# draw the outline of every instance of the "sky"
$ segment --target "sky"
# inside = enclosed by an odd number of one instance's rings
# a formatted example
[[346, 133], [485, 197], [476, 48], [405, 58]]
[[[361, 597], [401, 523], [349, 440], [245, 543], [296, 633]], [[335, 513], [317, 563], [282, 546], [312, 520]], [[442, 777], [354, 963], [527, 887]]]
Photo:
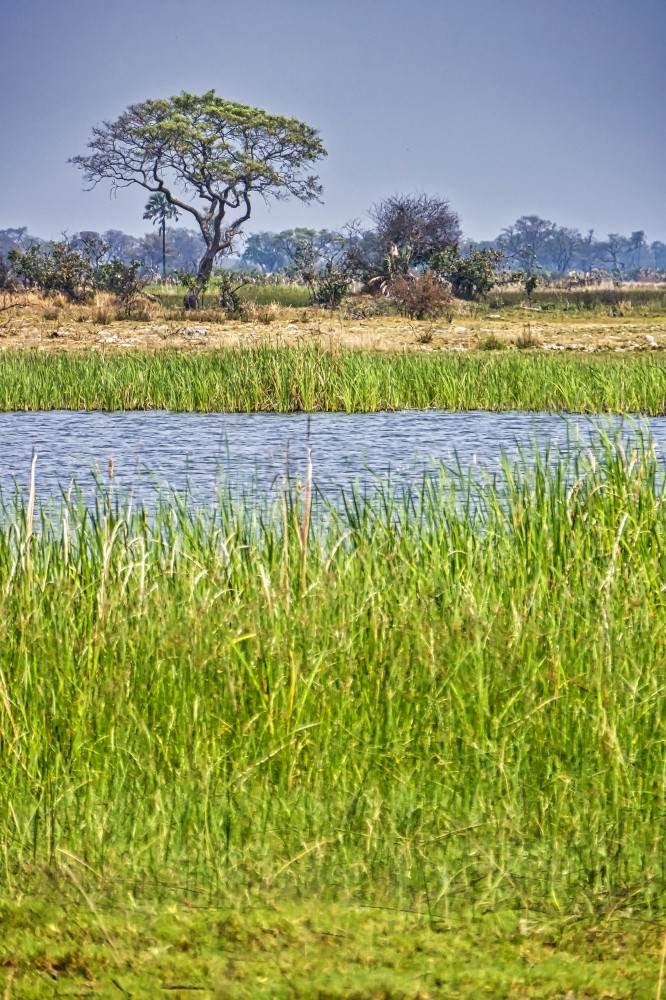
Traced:
[[336, 228], [364, 216], [374, 203], [395, 193], [424, 192], [446, 198], [460, 215], [465, 236], [490, 240], [522, 214], [533, 214], [598, 234], [644, 229], [649, 240], [666, 238], [666, 2], [660, 0], [262, 0], [0, 0], [0, 228], [26, 225], [31, 233], [50, 238], [84, 229], [146, 232], [142, 214], [148, 194], [136, 186], [111, 196], [107, 184], [86, 192], [82, 174], [67, 158], [84, 152], [92, 125], [117, 117], [130, 102], [214, 88], [222, 97], [301, 119], [318, 129], [329, 154], [318, 170], [324, 186], [323, 204], [305, 205], [293, 200], [267, 206], [258, 200], [246, 232], [303, 226]]

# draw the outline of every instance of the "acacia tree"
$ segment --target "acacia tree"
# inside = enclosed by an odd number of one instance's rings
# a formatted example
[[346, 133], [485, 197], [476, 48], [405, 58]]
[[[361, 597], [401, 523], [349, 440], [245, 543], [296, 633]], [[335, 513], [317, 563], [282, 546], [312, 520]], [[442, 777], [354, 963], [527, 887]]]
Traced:
[[577, 248], [580, 242], [581, 235], [578, 229], [561, 226], [557, 226], [545, 244], [545, 248], [551, 261], [555, 266], [555, 270], [560, 273], [567, 272], [576, 253]]
[[628, 247], [632, 268], [636, 271], [639, 269], [643, 252], [647, 246], [644, 230], [632, 232], [628, 242]]
[[288, 268], [293, 262], [296, 250], [304, 241], [313, 243], [316, 248], [324, 248], [336, 235], [327, 230], [318, 231], [308, 228], [301, 227], [276, 233], [270, 232], [261, 232], [249, 235], [241, 259], [246, 266], [259, 268], [262, 272], [274, 272]]
[[305, 167], [326, 154], [317, 131], [299, 120], [270, 114], [266, 111], [221, 99], [212, 89], [200, 96], [185, 93], [166, 99], [150, 99], [127, 108], [117, 119], [93, 128], [88, 154], [74, 157], [71, 161], [82, 168], [91, 188], [103, 180], [110, 180], [113, 189], [138, 184], [152, 193], [163, 193], [171, 207], [194, 216], [206, 245], [193, 286], [185, 297], [185, 306], [198, 309], [200, 295], [211, 275], [216, 255], [231, 248], [233, 240], [251, 214], [253, 196], [284, 198], [291, 195], [305, 202], [317, 199], [322, 190], [316, 175], [308, 174]]

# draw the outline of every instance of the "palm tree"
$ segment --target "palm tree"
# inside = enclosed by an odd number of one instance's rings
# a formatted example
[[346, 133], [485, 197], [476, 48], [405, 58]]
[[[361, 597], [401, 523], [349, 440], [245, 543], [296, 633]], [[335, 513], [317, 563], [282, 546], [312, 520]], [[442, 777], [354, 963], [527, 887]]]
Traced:
[[162, 240], [162, 268], [163, 276], [166, 276], [166, 225], [167, 219], [177, 219], [179, 214], [175, 206], [171, 204], [166, 196], [163, 192], [155, 192], [150, 197], [145, 207], [143, 218], [151, 220], [159, 224]]

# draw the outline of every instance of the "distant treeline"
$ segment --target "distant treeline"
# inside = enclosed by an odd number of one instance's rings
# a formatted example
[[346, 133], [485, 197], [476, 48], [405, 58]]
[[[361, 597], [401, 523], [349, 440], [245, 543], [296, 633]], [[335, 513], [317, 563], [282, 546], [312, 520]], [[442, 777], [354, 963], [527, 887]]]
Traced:
[[[102, 233], [86, 230], [67, 237], [69, 245], [74, 249], [82, 250], [91, 237], [101, 239], [108, 248], [104, 255], [107, 260], [116, 259], [128, 264], [135, 260], [140, 262], [144, 273], [159, 273], [162, 265], [162, 238], [158, 232], [149, 232], [139, 238], [118, 230], [108, 230]], [[201, 235], [190, 229], [180, 227], [168, 228], [166, 230], [166, 261], [168, 271], [196, 271], [205, 246]], [[0, 229], [0, 257], [6, 258], [10, 250], [15, 249], [24, 252], [38, 243], [47, 250], [52, 242], [28, 233], [27, 227]]]
[[[599, 238], [592, 229], [585, 232], [559, 225], [535, 215], [521, 217], [500, 232], [496, 238], [476, 244], [469, 240], [461, 239], [460, 250], [464, 257], [472, 247], [502, 249], [503, 266], [514, 271], [541, 269], [549, 274], [564, 275], [572, 271], [588, 273], [596, 269], [605, 271], [617, 278], [634, 279], [666, 270], [666, 242], [659, 240], [648, 243], [643, 230], [636, 230], [627, 235], [611, 233]], [[295, 247], [305, 239], [323, 245], [340, 234], [331, 231], [296, 228], [276, 233], [266, 231], [247, 235], [239, 254], [221, 261], [222, 266], [265, 273], [286, 273], [293, 266]], [[115, 229], [101, 233], [83, 231], [68, 238], [73, 248], [81, 246], [92, 236], [101, 238], [108, 247], [107, 256], [124, 262], [139, 261], [144, 273], [159, 273], [162, 265], [162, 240], [158, 232], [149, 232], [139, 238]], [[205, 248], [203, 240], [195, 230], [179, 227], [166, 227], [166, 266], [168, 272], [195, 272]], [[0, 230], [0, 259], [12, 249], [23, 251], [38, 243], [47, 249], [51, 243], [29, 233], [25, 227]], [[362, 245], [373, 233], [357, 229], [352, 239]], [[348, 229], [342, 237], [349, 244], [350, 236]]]
[[[564, 275], [572, 271], [588, 273], [596, 269], [606, 271], [618, 278], [636, 278], [648, 273], [666, 271], [666, 243], [658, 240], [648, 244], [644, 231], [638, 230], [626, 235], [612, 233], [603, 238], [596, 237], [593, 230], [582, 233], [577, 229], [567, 228], [533, 215], [521, 217], [512, 225], [502, 230], [495, 239], [477, 243], [464, 238], [459, 242], [462, 256], [468, 255], [472, 246], [496, 249], [503, 251], [503, 267], [515, 271], [529, 271], [537, 268], [549, 273]], [[265, 272], [278, 272], [289, 268], [292, 261], [292, 247], [300, 239], [314, 237], [324, 242], [332, 235], [327, 231], [296, 229], [278, 233], [262, 232], [248, 236], [240, 260], [240, 266]], [[355, 234], [361, 244], [372, 236], [371, 231], [362, 231]]]
[[494, 240], [481, 243], [479, 247], [494, 247], [503, 249], [505, 262], [513, 269], [530, 270], [537, 266], [550, 273], [563, 274], [573, 270], [588, 273], [594, 269], [608, 271], [618, 278], [636, 278], [649, 272], [666, 270], [666, 243], [658, 240], [648, 244], [644, 230], [636, 230], [627, 235], [612, 232], [604, 238], [596, 236], [592, 229], [582, 233], [577, 229], [561, 226], [535, 215], [521, 216], [514, 224], [502, 230]]

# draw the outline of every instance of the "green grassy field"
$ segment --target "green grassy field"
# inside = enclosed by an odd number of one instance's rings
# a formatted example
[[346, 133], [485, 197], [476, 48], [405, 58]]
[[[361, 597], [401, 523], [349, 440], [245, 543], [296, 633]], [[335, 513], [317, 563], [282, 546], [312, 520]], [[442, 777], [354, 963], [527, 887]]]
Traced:
[[148, 517], [101, 493], [96, 510], [86, 515], [74, 502], [52, 521], [35, 519], [29, 499], [4, 513], [0, 526], [0, 870], [8, 935], [0, 946], [0, 964], [17, 996], [54, 996], [49, 967], [69, 986], [86, 980], [143, 997], [162, 984], [206, 985], [220, 996], [477, 996], [479, 988], [498, 996], [655, 996], [666, 894], [666, 786], [665, 643], [666, 502], [661, 468], [648, 446], [628, 455], [608, 442], [595, 458], [542, 460], [534, 470], [507, 468], [503, 482], [478, 488], [451, 475], [401, 498], [384, 492], [308, 522], [307, 488], [259, 509], [225, 498], [208, 514], [173, 498]]
[[[577, 288], [571, 289], [552, 287], [537, 288], [533, 296], [533, 305], [544, 312], [556, 314], [602, 316], [653, 316], [666, 314], [666, 285], [648, 287], [643, 286], [614, 288]], [[523, 289], [502, 289], [489, 293], [485, 308], [513, 310], [525, 306], [526, 298]]]
[[[666, 286], [651, 287], [595, 288], [577, 288], [571, 289], [552, 287], [537, 288], [533, 296], [533, 307], [549, 314], [551, 319], [559, 313], [566, 315], [605, 316], [662, 316], [666, 314]], [[242, 301], [263, 305], [273, 303], [285, 307], [302, 308], [308, 306], [310, 299], [307, 287], [286, 283], [272, 285], [246, 285], [238, 293]], [[520, 312], [528, 302], [524, 290], [517, 288], [493, 290], [484, 301], [468, 303], [460, 301], [455, 303], [457, 312], [483, 315], [497, 310], [509, 313]], [[181, 308], [186, 289], [183, 285], [164, 286], [152, 285], [148, 290], [164, 307], [177, 310]], [[219, 295], [219, 282], [214, 278], [205, 296], [204, 306], [208, 309], [215, 308]], [[353, 305], [354, 299], [350, 298], [346, 302]]]
[[0, 355], [0, 410], [99, 409], [103, 410], [165, 408], [177, 411], [369, 411], [420, 408], [459, 410], [543, 410], [587, 413], [606, 412], [658, 415], [666, 413], [666, 364], [658, 353], [638, 357], [598, 356], [553, 357], [543, 353], [454, 355], [444, 354], [387, 354], [307, 348], [266, 347], [210, 350], [199, 354], [165, 350], [158, 353], [120, 352], [104, 355], [97, 351], [45, 355], [35, 351], [6, 351]]
[[124, 995], [136, 998], [205, 996], [235, 1000], [415, 1000], [434, 998], [474, 1000], [481, 996], [531, 1000], [572, 997], [600, 1000], [654, 1000], [658, 995], [662, 930], [657, 923], [613, 917], [601, 921], [506, 911], [487, 913], [469, 911], [430, 920], [425, 909], [400, 910], [319, 902], [315, 898], [216, 905], [143, 897], [134, 890], [115, 893], [70, 858], [62, 869], [51, 872], [48, 895], [42, 882], [39, 892], [0, 907], [4, 944], [0, 982], [4, 995], [29, 1000], [46, 1000], [54, 997], [91, 996], [108, 1000]]
[[[263, 305], [274, 303], [280, 306], [300, 308], [307, 307], [310, 303], [310, 296], [307, 288], [301, 285], [292, 284], [260, 285], [249, 284], [240, 288], [238, 293], [241, 301]], [[184, 285], [152, 285], [147, 289], [165, 308], [180, 310], [187, 290]], [[215, 308], [219, 299], [219, 281], [213, 279], [204, 296], [204, 308], [211, 309]], [[240, 278], [236, 284], [240, 284]]]

